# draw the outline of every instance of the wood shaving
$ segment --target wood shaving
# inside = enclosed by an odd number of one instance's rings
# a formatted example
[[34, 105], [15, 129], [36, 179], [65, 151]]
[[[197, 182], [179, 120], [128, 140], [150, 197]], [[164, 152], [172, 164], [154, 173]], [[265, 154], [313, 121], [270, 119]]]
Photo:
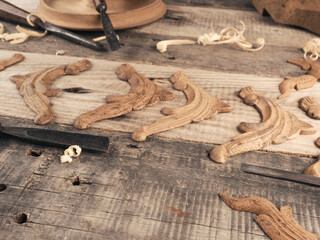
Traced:
[[305, 59], [307, 58], [309, 53], [312, 53], [309, 56], [309, 57], [312, 61], [316, 61], [319, 57], [320, 53], [320, 38], [313, 38], [304, 44], [303, 49], [304, 53], [304, 57]]
[[60, 156], [60, 159], [61, 163], [71, 163], [72, 161], [72, 157], [77, 157], [81, 154], [82, 150], [80, 147], [81, 146], [75, 145], [70, 145], [72, 146], [68, 146], [70, 147], [64, 151], [64, 155]]
[[65, 51], [63, 50], [57, 50], [56, 52], [56, 56], [60, 55], [64, 55], [65, 53]]
[[[235, 43], [243, 50], [252, 52], [261, 50], [265, 44], [265, 40], [262, 38], [257, 38], [255, 44], [251, 43], [252, 42], [247, 41], [243, 35], [245, 30], [245, 26], [244, 22], [240, 21], [243, 27], [241, 31], [233, 27], [229, 27], [225, 28], [218, 33], [216, 33], [212, 28], [212, 32], [199, 36], [198, 41], [188, 40], [181, 40], [177, 39], [173, 40], [166, 40], [158, 42], [156, 46], [160, 53], [164, 53], [167, 49], [168, 44], [169, 45], [196, 44], [197, 43], [206, 46], [206, 45], [227, 44], [231, 44]], [[258, 47], [253, 46], [257, 45]]]

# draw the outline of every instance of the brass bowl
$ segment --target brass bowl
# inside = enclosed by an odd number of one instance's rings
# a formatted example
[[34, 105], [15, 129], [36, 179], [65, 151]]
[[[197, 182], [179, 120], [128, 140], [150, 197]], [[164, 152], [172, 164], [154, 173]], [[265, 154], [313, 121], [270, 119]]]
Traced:
[[[96, 11], [92, 0], [41, 0], [37, 10], [38, 15], [44, 20], [58, 26], [69, 29], [78, 30], [103, 30], [99, 13]], [[162, 0], [106, 0], [108, 7], [107, 12], [115, 29], [121, 29], [130, 28], [143, 25], [154, 21], [162, 17], [166, 11], [166, 6]]]

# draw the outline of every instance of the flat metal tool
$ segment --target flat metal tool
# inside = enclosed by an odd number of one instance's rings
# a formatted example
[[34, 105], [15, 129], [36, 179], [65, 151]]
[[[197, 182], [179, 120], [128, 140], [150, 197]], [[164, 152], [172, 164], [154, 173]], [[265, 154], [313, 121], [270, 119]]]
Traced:
[[[106, 51], [106, 48], [101, 44], [85, 38], [79, 35], [61, 28], [54, 25], [46, 22], [42, 22], [38, 17], [32, 15], [32, 23], [36, 26], [62, 38], [75, 43], [92, 49], [98, 51]], [[0, 19], [20, 24], [31, 27], [30, 26], [27, 20], [27, 17], [30, 13], [15, 6], [14, 5], [3, 0], [0, 0]]]
[[77, 133], [65, 132], [61, 131], [44, 129], [36, 128], [12, 127], [2, 127], [0, 123], [0, 132], [6, 134], [16, 137], [28, 140], [29, 141], [43, 145], [55, 146], [64, 147], [68, 147], [71, 145], [78, 145], [82, 148], [86, 150], [94, 151], [103, 152], [107, 150], [109, 146], [109, 138], [104, 136], [93, 135]]
[[118, 50], [120, 48], [120, 44], [115, 32], [113, 26], [107, 13], [106, 14], [107, 9], [107, 5], [105, 0], [93, 0], [94, 5], [96, 6], [96, 10], [100, 13], [101, 18], [104, 32], [107, 40], [109, 49], [112, 51]]
[[286, 180], [301, 183], [315, 186], [320, 187], [320, 178], [318, 177], [308, 175], [304, 174], [287, 171], [269, 168], [242, 163], [241, 166], [241, 170], [245, 172], [264, 176], [273, 178]]

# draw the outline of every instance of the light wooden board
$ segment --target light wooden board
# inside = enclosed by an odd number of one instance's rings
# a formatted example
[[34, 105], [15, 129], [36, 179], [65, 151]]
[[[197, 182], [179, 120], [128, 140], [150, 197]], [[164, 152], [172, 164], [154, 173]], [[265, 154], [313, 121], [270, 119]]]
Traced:
[[[158, 134], [157, 136], [173, 139], [218, 144], [226, 142], [239, 134], [236, 128], [241, 121], [254, 122], [260, 122], [260, 116], [254, 108], [246, 105], [235, 94], [243, 87], [250, 85], [270, 98], [274, 99], [281, 106], [303, 120], [312, 124], [319, 130], [320, 128], [318, 121], [309, 118], [297, 106], [297, 100], [306, 95], [316, 96], [320, 91], [320, 85], [316, 84], [313, 88], [297, 92], [293, 91], [289, 98], [279, 101], [275, 99], [279, 95], [278, 86], [282, 79], [280, 78], [238, 74], [233, 74], [193, 69], [183, 69], [193, 82], [204, 88], [213, 96], [218, 97], [235, 108], [232, 113], [218, 114], [214, 118]], [[103, 104], [105, 95], [126, 94], [130, 89], [128, 84], [117, 79], [114, 71], [122, 63], [113, 61], [89, 59], [93, 65], [92, 69], [75, 76], [66, 76], [54, 81], [53, 88], [64, 88], [79, 87], [90, 89], [91, 93], [83, 94], [78, 94], [62, 92], [56, 97], [51, 98], [55, 115], [55, 123], [72, 125], [77, 116], [91, 110]], [[33, 119], [35, 115], [26, 105], [16, 89], [14, 84], [10, 82], [9, 77], [15, 74], [25, 74], [61, 64], [73, 63], [80, 58], [27, 53], [25, 61], [0, 72], [0, 116], [28, 119]], [[127, 132], [131, 132], [143, 125], [151, 123], [161, 116], [160, 109], [165, 106], [176, 108], [175, 107], [183, 106], [186, 102], [184, 95], [180, 92], [172, 90], [177, 96], [175, 100], [168, 102], [162, 102], [153, 107], [146, 108], [141, 111], [132, 112], [123, 117], [97, 122], [91, 126], [95, 128]], [[318, 135], [300, 136], [296, 139], [280, 145], [269, 146], [265, 150], [307, 155], [318, 155], [320, 151], [313, 143], [317, 136]], [[172, 74], [181, 68], [157, 66], [144, 64], [132, 64], [137, 70], [150, 78], [161, 78], [153, 81], [168, 89], [172, 89], [168, 79]], [[13, 53], [9, 51], [0, 51], [2, 58], [10, 57]]]

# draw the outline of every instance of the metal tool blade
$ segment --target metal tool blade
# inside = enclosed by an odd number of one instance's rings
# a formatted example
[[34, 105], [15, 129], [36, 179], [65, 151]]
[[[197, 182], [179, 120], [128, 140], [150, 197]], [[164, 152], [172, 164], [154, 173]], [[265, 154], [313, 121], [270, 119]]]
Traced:
[[105, 0], [93, 0], [94, 3], [96, 7], [96, 9], [100, 14], [102, 22], [103, 28], [108, 44], [110, 50], [113, 51], [117, 50], [120, 48], [120, 44], [115, 32], [113, 26], [109, 17], [107, 13], [106, 14], [107, 9], [107, 5]]
[[3, 133], [20, 138], [43, 145], [56, 146], [64, 147], [68, 147], [71, 145], [78, 145], [82, 148], [88, 150], [94, 151], [103, 152], [107, 150], [109, 146], [109, 138], [104, 136], [93, 135], [78, 133], [67, 132], [54, 130], [42, 129], [34, 128], [12, 127], [1, 127], [0, 130]]
[[242, 163], [241, 166], [241, 170], [245, 172], [264, 176], [273, 178], [286, 180], [301, 183], [315, 186], [320, 187], [320, 178], [304, 174], [287, 171], [269, 168]]
[[[42, 22], [38, 17], [32, 16], [32, 21], [36, 26], [46, 30], [51, 33], [69, 41], [71, 41], [75, 43], [92, 49], [98, 51], [106, 51], [105, 47], [101, 44], [85, 38], [73, 32], [68, 31], [49, 23]], [[24, 25], [30, 27], [26, 19], [30, 13], [22, 9], [21, 9], [14, 5], [3, 0], [0, 0], [0, 19], [7, 21]]]

